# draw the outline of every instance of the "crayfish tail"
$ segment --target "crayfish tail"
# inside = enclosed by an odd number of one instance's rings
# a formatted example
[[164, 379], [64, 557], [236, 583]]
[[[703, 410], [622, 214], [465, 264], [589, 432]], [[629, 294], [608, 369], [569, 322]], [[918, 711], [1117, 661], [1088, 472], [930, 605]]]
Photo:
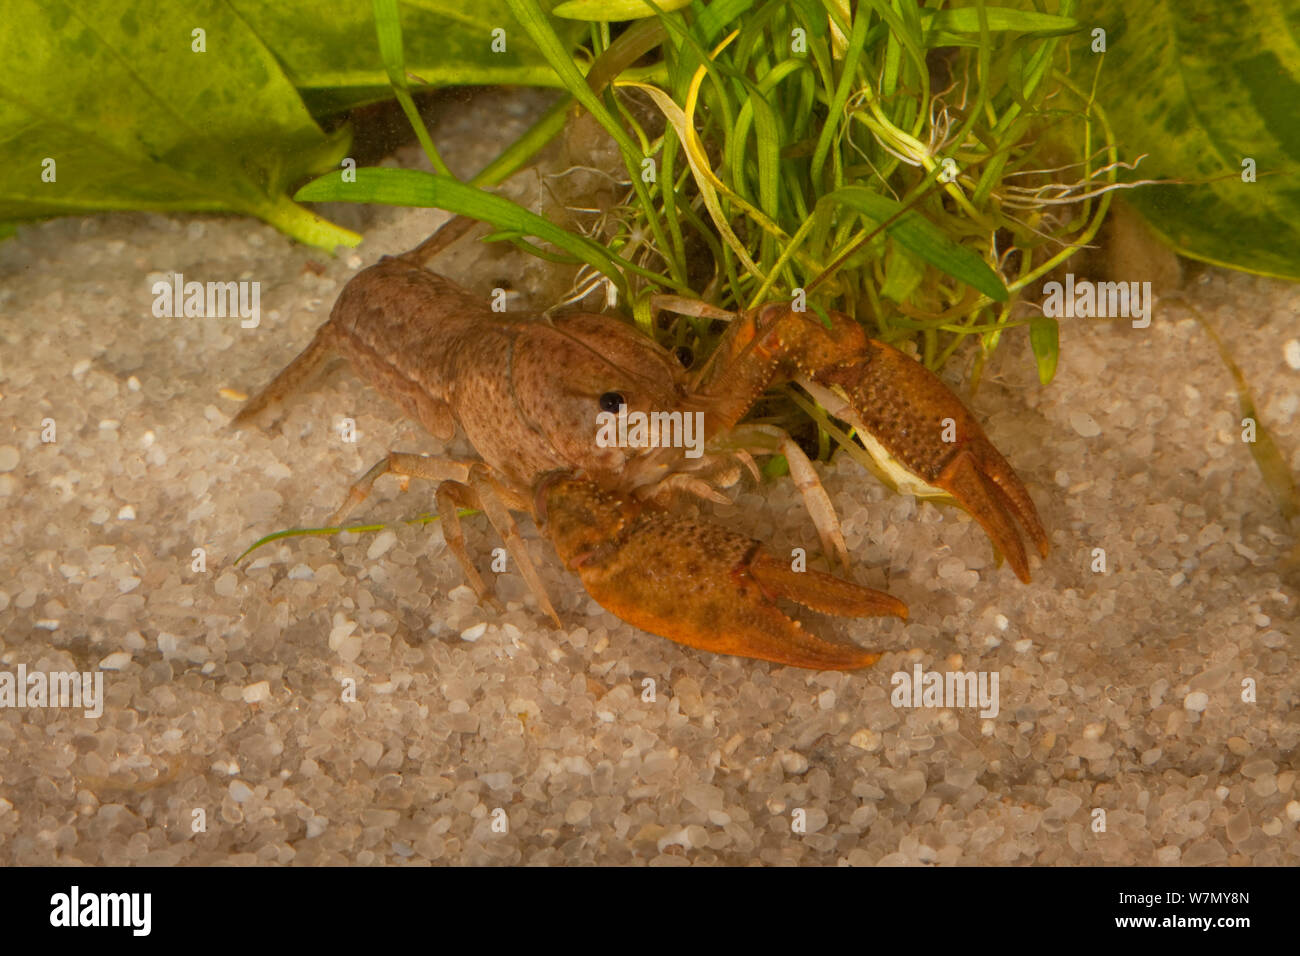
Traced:
[[307, 347], [265, 387], [245, 403], [226, 427], [233, 431], [244, 427], [257, 418], [266, 410], [279, 405], [314, 379], [337, 357], [334, 341], [334, 326], [328, 321], [320, 327]]

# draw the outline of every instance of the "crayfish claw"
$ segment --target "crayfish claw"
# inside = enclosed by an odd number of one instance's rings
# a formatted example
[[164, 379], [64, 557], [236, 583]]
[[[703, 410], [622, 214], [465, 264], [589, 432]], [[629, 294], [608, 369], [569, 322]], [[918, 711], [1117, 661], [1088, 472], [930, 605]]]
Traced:
[[907, 621], [908, 609], [905, 603], [889, 594], [864, 587], [838, 577], [816, 571], [796, 572], [784, 562], [765, 552], [758, 552], [750, 562], [749, 571], [770, 592], [822, 613], [844, 617], [894, 616]]
[[814, 669], [849, 670], [872, 666], [881, 654], [816, 637], [777, 607], [776, 597], [785, 597], [814, 609], [841, 616], [907, 615], [906, 606], [888, 595], [815, 571], [793, 572], [755, 541], [708, 522], [692, 519], [648, 505], [616, 499], [587, 482], [565, 478], [545, 489], [546, 531], [566, 565], [579, 574], [588, 593], [607, 610], [636, 627], [698, 649]]
[[[1046, 559], [1049, 552], [1049, 542], [1047, 534], [1026, 488], [1012, 467], [986, 438], [982, 443], [972, 444], [970, 451], [980, 473], [987, 481], [995, 498], [1005, 512], [1015, 518], [1033, 541], [1041, 557]], [[1024, 580], [1029, 580], [1026, 573]]]
[[1030, 578], [1027, 556], [1019, 533], [1007, 507], [1007, 497], [1000, 487], [981, 470], [971, 454], [960, 451], [941, 473], [939, 484], [980, 524], [1021, 581], [1029, 584]]
[[1030, 582], [1029, 565], [1017, 520], [1045, 559], [1049, 549], [1048, 538], [1029, 493], [1012, 467], [990, 442], [973, 415], [950, 389], [921, 363], [885, 343], [867, 339], [858, 358], [798, 379], [801, 385], [834, 416], [848, 423], [858, 432], [881, 477], [902, 493], [953, 500], [979, 523], [1022, 581]]

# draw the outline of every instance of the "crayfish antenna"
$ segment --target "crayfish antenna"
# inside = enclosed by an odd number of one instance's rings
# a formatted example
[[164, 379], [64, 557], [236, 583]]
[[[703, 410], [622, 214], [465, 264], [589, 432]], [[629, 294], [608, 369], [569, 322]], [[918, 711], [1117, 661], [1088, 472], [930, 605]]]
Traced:
[[395, 257], [417, 264], [422, 266], [473, 229], [477, 224], [476, 220], [460, 215], [453, 217], [444, 223], [432, 234], [417, 246]]

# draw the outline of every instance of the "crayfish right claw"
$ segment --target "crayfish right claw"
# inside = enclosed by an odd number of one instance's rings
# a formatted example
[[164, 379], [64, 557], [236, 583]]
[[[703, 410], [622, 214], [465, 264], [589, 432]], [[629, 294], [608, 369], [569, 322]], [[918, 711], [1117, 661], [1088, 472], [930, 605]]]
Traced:
[[974, 416], [940, 379], [919, 362], [885, 343], [867, 339], [859, 359], [800, 378], [800, 382], [832, 415], [849, 423], [857, 431], [884, 478], [899, 490], [922, 497], [943, 497], [953, 500], [974, 517], [1022, 581], [1029, 583], [1030, 573], [1021, 528], [1045, 559], [1050, 543], [1029, 493], [1012, 467], [989, 440]]
[[601, 606], [639, 628], [694, 648], [812, 669], [849, 670], [872, 666], [882, 655], [855, 646], [827, 641], [809, 632], [779, 609], [775, 598], [788, 598], [814, 610], [845, 617], [892, 615], [906, 619], [907, 606], [891, 596], [818, 571], [795, 572], [753, 540], [707, 522], [694, 520], [646, 505], [618, 500], [587, 482], [565, 479], [550, 484], [538, 495], [545, 501], [546, 531], [566, 565], [579, 574], [587, 591]]
[[856, 321], [837, 311], [825, 315], [826, 325], [816, 317], [783, 305], [769, 305], [742, 314], [730, 327], [710, 359], [697, 374], [696, 397], [706, 399], [718, 430], [733, 427], [759, 394], [775, 381], [795, 380], [834, 417], [848, 423], [860, 437], [878, 475], [899, 492], [954, 501], [974, 516], [1023, 582], [1031, 579], [1022, 532], [1046, 559], [1050, 542], [1030, 495], [1012, 467], [987, 438], [977, 420], [954, 393], [924, 365], [889, 344], [870, 339]]

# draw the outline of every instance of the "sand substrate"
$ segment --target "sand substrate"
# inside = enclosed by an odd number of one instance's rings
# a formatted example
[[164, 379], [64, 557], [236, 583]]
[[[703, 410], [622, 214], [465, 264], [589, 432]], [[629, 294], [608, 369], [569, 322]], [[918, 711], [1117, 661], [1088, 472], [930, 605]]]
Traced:
[[[440, 453], [443, 448], [344, 368], [292, 404], [278, 429], [231, 434], [222, 430], [239, 404], [220, 390], [256, 390], [309, 341], [347, 278], [380, 255], [412, 246], [436, 218], [425, 210], [341, 210], [368, 240], [332, 261], [248, 220], [129, 214], [32, 226], [0, 246], [0, 671], [102, 671], [103, 715], [36, 707], [0, 709], [0, 863], [272, 863], [1039, 864], [1294, 865], [1300, 861], [1295, 569], [1283, 563], [1294, 543], [1246, 448], [1233, 383], [1203, 331], [1180, 304], [1161, 303], [1148, 330], [1117, 322], [1065, 321], [1057, 381], [1040, 388], [1024, 331], [1008, 333], [971, 405], [1029, 486], [1051, 535], [1052, 553], [1027, 587], [994, 563], [987, 537], [964, 513], [893, 495], [845, 457], [821, 469], [863, 584], [887, 589], [911, 606], [911, 622], [807, 620], [809, 627], [888, 652], [874, 669], [852, 674], [812, 672], [698, 652], [636, 630], [596, 606], [525, 519], [523, 532], [566, 627], [551, 629], [516, 573], [490, 573], [494, 536], [481, 517], [466, 520], [468, 545], [507, 606], [503, 613], [477, 605], [437, 526], [402, 523], [434, 506], [429, 487], [383, 479], [359, 517], [393, 523], [384, 533], [277, 540], [234, 567], [234, 558], [264, 533], [323, 523], [355, 478], [390, 449]], [[1293, 470], [1300, 467], [1300, 350], [1300, 288], [1213, 270], [1193, 279], [1187, 294], [1224, 331]], [[151, 285], [177, 271], [197, 280], [259, 280], [262, 325], [243, 330], [237, 318], [154, 318]], [[744, 488], [714, 519], [766, 540], [778, 554], [818, 544], [790, 482]], [[891, 674], [922, 669], [999, 675], [999, 713], [984, 719], [975, 707], [894, 707]], [[534, 269], [469, 248], [438, 264], [480, 291], [509, 276], [518, 290], [538, 287]], [[359, 440], [344, 443], [335, 425], [354, 418]]]

